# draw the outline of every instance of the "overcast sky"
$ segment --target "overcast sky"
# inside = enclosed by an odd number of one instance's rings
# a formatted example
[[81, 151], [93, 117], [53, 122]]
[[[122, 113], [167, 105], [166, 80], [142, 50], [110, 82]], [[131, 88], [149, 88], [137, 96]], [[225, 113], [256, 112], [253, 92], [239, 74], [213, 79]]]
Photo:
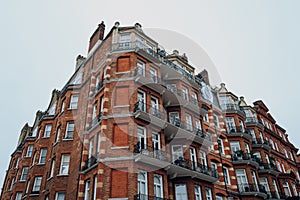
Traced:
[[46, 1], [34, 0], [23, 1], [19, 0], [1, 1], [0, 16], [1, 35], [0, 40], [1, 72], [2, 76], [0, 80], [1, 90], [0, 104], [1, 108], [0, 123], [3, 137], [0, 141], [0, 181], [1, 187], [11, 154], [16, 147], [17, 140], [21, 129], [26, 122], [32, 125], [37, 110], [45, 110], [50, 100], [51, 92], [54, 88], [61, 89], [74, 71], [75, 59], [78, 54], [86, 55], [89, 38], [98, 24], [104, 20], [108, 31], [117, 20], [122, 25], [132, 25], [139, 21], [145, 28], [161, 28], [175, 31], [190, 38], [204, 49], [215, 64], [223, 82], [225, 82], [228, 88], [239, 96], [244, 96], [249, 104], [255, 100], [262, 99], [270, 109], [271, 114], [288, 132], [290, 140], [298, 147], [300, 146], [300, 135], [297, 128], [299, 107], [296, 103], [299, 99], [299, 76], [300, 72], [299, 65], [300, 28], [299, 24], [300, 12], [300, 1], [294, 0], [225, 0], [190, 1], [164, 0], [140, 1], [132, 0], [125, 1], [67, 0], [51, 0]]

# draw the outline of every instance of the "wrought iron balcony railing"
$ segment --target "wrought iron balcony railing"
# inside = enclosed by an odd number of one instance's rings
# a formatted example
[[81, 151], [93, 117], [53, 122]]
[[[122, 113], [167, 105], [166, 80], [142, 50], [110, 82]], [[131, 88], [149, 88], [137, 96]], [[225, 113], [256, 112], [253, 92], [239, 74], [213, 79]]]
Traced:
[[246, 118], [245, 122], [248, 123], [258, 123], [258, 119], [255, 117], [246, 117]]
[[133, 153], [145, 155], [159, 160], [166, 161], [169, 159], [168, 155], [165, 151], [161, 150], [158, 146], [152, 145], [154, 146], [148, 146], [142, 143], [139, 142], [135, 145], [134, 146]]
[[211, 168], [205, 165], [203, 165], [199, 163], [180, 157], [174, 161], [173, 164], [181, 167], [185, 168], [201, 173], [211, 176], [215, 178], [218, 178], [218, 175], [217, 170]]
[[244, 133], [249, 134], [248, 130], [247, 130], [242, 126], [231, 126], [229, 127], [228, 128], [228, 134], [240, 133]]
[[249, 153], [245, 153], [241, 151], [236, 151], [233, 155], [233, 161], [250, 161], [259, 162], [257, 157], [254, 155]]
[[134, 200], [170, 200], [167, 198], [159, 197], [146, 195], [144, 194], [138, 194], [134, 196]]
[[162, 109], [159, 108], [159, 105], [149, 105], [141, 101], [139, 101], [135, 104], [134, 108], [134, 112], [140, 111], [143, 112], [147, 113], [160, 119], [165, 120], [165, 114], [162, 110]]
[[93, 166], [98, 162], [97, 155], [96, 156], [92, 156], [85, 161], [85, 164], [83, 168], [83, 171], [88, 169]]
[[258, 144], [262, 144], [270, 146], [268, 145], [270, 145], [268, 141], [264, 140], [263, 142], [260, 138], [254, 138], [256, 139], [252, 139], [252, 144], [255, 144], [253, 145]]
[[261, 162], [259, 163], [260, 169], [275, 170], [277, 171], [277, 169], [275, 165], [276, 164], [270, 163], [265, 163]]
[[100, 122], [101, 122], [102, 118], [102, 112], [100, 112], [98, 116], [97, 115], [94, 119], [93, 118], [89, 124], [89, 126], [88, 130], [89, 130], [94, 127], [94, 126]]
[[189, 72], [185, 70], [171, 61], [170, 61], [167, 59], [168, 55], [166, 51], [158, 49], [159, 50], [155, 51], [142, 43], [138, 41], [134, 41], [136, 42], [130, 42], [114, 43], [112, 46], [112, 51], [132, 50], [138, 49], [141, 50], [149, 55], [154, 58], [157, 59], [162, 63], [168, 67], [175, 70], [179, 73], [183, 75], [189, 80], [193, 81], [194, 82], [201, 87], [202, 78], [198, 77], [199, 76], [194, 76]]
[[144, 77], [148, 79], [150, 83], [162, 83], [162, 81], [160, 77], [158, 75], [145, 70], [145, 69], [138, 67], [134, 70], [134, 76], [140, 76]]
[[263, 185], [253, 184], [243, 183], [245, 184], [240, 184], [238, 185], [239, 191], [240, 193], [249, 192], [259, 192], [267, 194], [267, 192], [264, 186]]
[[228, 110], [226, 111], [233, 110], [240, 110], [239, 106], [235, 104], [231, 103], [226, 103], [228, 104], [222, 104], [221, 106], [223, 110]]

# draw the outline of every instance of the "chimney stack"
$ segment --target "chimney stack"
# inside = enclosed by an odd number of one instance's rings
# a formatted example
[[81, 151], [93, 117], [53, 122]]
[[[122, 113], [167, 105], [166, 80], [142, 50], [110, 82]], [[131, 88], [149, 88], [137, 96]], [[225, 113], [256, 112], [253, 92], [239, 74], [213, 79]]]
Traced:
[[90, 38], [89, 47], [88, 51], [90, 52], [90, 51], [95, 45], [99, 40], [102, 41], [104, 37], [105, 27], [105, 25], [103, 21], [102, 20], [101, 24], [99, 24], [97, 28]]
[[78, 55], [76, 59], [76, 63], [75, 70], [76, 71], [80, 65], [84, 62], [86, 58], [84, 56], [80, 55]]

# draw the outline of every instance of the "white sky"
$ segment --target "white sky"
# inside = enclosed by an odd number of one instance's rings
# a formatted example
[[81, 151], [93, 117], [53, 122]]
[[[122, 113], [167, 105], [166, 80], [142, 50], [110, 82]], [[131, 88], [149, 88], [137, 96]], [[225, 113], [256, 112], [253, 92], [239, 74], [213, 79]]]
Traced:
[[299, 109], [296, 103], [300, 96], [298, 92], [300, 88], [298, 80], [300, 57], [298, 48], [300, 44], [299, 10], [300, 6], [300, 0], [209, 0], [205, 1], [195, 0], [191, 1], [163, 0], [142, 1], [132, 0], [124, 1], [68, 0], [60, 1], [56, 0], [46, 1], [34, 0], [24, 1], [12, 0], [1, 2], [0, 19], [1, 35], [0, 39], [1, 73], [0, 123], [3, 137], [0, 141], [0, 183], [1, 187], [11, 154], [16, 147], [17, 139], [21, 129], [26, 122], [32, 125], [37, 109], [45, 110], [50, 100], [51, 92], [54, 88], [61, 89], [74, 70], [75, 59], [78, 54], [86, 55], [89, 38], [99, 22], [104, 20], [108, 31], [113, 25], [115, 21], [120, 21], [121, 25], [132, 25], [137, 22], [148, 28], [152, 27], [168, 29], [178, 32], [192, 39], [204, 48], [215, 64], [222, 80], [226, 83], [227, 87], [239, 96], [245, 96], [248, 103], [261, 99], [266, 103], [277, 122], [287, 129], [291, 140], [299, 148], [300, 138], [297, 125], [298, 121], [297, 116]]

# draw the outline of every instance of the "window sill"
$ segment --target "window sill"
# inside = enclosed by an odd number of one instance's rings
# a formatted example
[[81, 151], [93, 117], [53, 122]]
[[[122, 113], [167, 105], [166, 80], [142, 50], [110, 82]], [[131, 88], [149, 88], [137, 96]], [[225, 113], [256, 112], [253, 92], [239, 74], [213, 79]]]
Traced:
[[44, 135], [42, 138], [43, 139], [49, 139], [51, 137], [49, 136], [45, 137]]
[[121, 105], [119, 106], [113, 106], [113, 108], [127, 108], [131, 105]]
[[51, 181], [49, 180], [53, 179], [53, 176], [46, 179], [48, 180], [45, 181]]
[[57, 145], [58, 143], [59, 142], [55, 142], [53, 145], [53, 147]]
[[22, 183], [26, 182], [26, 180], [19, 180], [20, 183]]
[[62, 139], [62, 141], [72, 141], [74, 139], [72, 138], [66, 138]]
[[70, 111], [74, 110], [78, 110], [78, 108], [69, 108], [66, 110]]
[[111, 147], [112, 150], [123, 149], [129, 149], [129, 146], [115, 146]]
[[68, 174], [59, 174], [55, 176], [59, 177], [68, 177], [70, 175]]
[[47, 163], [37, 163], [39, 164], [35, 164], [38, 166], [43, 166]]

